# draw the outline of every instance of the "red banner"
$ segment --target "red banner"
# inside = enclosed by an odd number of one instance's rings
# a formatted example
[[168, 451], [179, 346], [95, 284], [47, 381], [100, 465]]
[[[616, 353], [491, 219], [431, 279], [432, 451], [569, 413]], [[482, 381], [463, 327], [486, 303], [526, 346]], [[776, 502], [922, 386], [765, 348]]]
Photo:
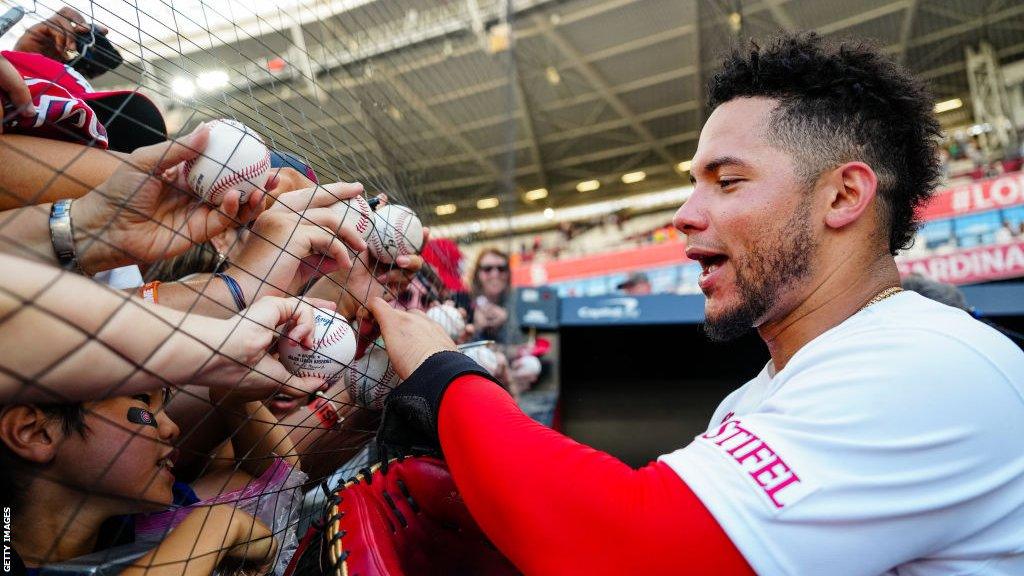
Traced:
[[1024, 276], [1024, 240], [1008, 244], [992, 245], [962, 250], [948, 254], [896, 261], [902, 276], [915, 272], [941, 282], [956, 284], [967, 284], [1015, 277]]
[[1013, 172], [994, 178], [983, 180], [937, 192], [921, 213], [922, 217], [926, 221], [985, 211], [1024, 205], [1024, 172]]
[[516, 286], [528, 286], [593, 277], [622, 272], [628, 272], [691, 262], [685, 255], [685, 242], [680, 240], [617, 251], [539, 263], [522, 263], [512, 267], [512, 284]]

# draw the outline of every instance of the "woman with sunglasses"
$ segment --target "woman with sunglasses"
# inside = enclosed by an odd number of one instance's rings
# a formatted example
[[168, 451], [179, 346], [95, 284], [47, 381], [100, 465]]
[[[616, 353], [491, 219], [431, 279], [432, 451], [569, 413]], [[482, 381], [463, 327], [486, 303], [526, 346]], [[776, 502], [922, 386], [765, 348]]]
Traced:
[[510, 290], [510, 276], [509, 259], [507, 254], [495, 248], [484, 248], [477, 257], [472, 274], [471, 285], [473, 310], [471, 311], [473, 323], [478, 339], [492, 340], [501, 344], [516, 344], [522, 342], [522, 336], [508, 310]]
[[497, 377], [504, 382], [515, 397], [527, 389], [539, 378], [541, 363], [537, 358], [529, 354], [523, 345], [525, 338], [511, 310], [511, 295], [509, 258], [507, 254], [495, 248], [484, 248], [478, 256], [473, 271], [471, 283], [473, 309], [471, 313], [476, 339], [493, 340], [499, 345], [499, 365]]

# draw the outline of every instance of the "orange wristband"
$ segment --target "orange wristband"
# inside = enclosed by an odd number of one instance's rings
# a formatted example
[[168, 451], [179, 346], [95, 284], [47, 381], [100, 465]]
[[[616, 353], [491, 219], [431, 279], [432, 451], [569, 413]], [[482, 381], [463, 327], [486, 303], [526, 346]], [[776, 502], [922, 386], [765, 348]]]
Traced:
[[158, 304], [158, 287], [161, 282], [159, 281], [152, 281], [145, 284], [140, 288], [140, 296], [149, 303]]

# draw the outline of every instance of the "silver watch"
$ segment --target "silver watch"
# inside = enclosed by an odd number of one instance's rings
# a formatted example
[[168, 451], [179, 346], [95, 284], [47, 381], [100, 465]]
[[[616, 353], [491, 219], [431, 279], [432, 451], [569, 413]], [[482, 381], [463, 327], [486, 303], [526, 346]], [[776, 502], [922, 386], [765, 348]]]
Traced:
[[74, 232], [71, 217], [71, 199], [61, 199], [52, 204], [49, 220], [50, 231], [53, 248], [59, 264], [62, 268], [76, 272], [83, 273], [79, 263], [74, 241]]

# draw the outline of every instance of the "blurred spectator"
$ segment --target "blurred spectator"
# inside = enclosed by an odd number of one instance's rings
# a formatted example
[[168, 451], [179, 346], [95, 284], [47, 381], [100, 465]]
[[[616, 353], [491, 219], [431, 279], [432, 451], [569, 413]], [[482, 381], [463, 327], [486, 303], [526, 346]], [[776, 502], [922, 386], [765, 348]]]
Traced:
[[642, 272], [635, 272], [630, 274], [628, 278], [617, 286], [617, 289], [622, 290], [625, 294], [632, 295], [646, 295], [651, 294], [652, 290], [648, 276]]
[[440, 279], [442, 286], [442, 291], [436, 296], [439, 301], [453, 300], [457, 306], [469, 311], [469, 296], [462, 278], [463, 255], [459, 247], [453, 240], [445, 238], [436, 238], [428, 241], [422, 252], [424, 261], [429, 264]]
[[936, 281], [917, 273], [912, 273], [902, 279], [901, 283], [903, 288], [915, 292], [932, 300], [972, 313], [972, 309], [968, 304], [966, 298], [961, 290], [954, 285]]
[[472, 274], [471, 286], [473, 323], [479, 339], [490, 339], [502, 344], [518, 344], [523, 338], [514, 319], [509, 315], [510, 275], [509, 259], [507, 254], [495, 248], [486, 248], [481, 251], [477, 258]]
[[1001, 226], [995, 233], [995, 240], [997, 244], [1005, 244], [1013, 242], [1015, 235], [1014, 231], [1009, 222], [1004, 220]]
[[540, 363], [527, 346], [522, 346], [526, 340], [511, 309], [511, 293], [509, 259], [505, 253], [494, 248], [488, 248], [481, 251], [477, 258], [472, 277], [473, 310], [471, 316], [477, 340], [494, 340], [499, 346], [497, 355], [499, 362], [497, 377], [517, 397], [538, 379], [540, 372]]

